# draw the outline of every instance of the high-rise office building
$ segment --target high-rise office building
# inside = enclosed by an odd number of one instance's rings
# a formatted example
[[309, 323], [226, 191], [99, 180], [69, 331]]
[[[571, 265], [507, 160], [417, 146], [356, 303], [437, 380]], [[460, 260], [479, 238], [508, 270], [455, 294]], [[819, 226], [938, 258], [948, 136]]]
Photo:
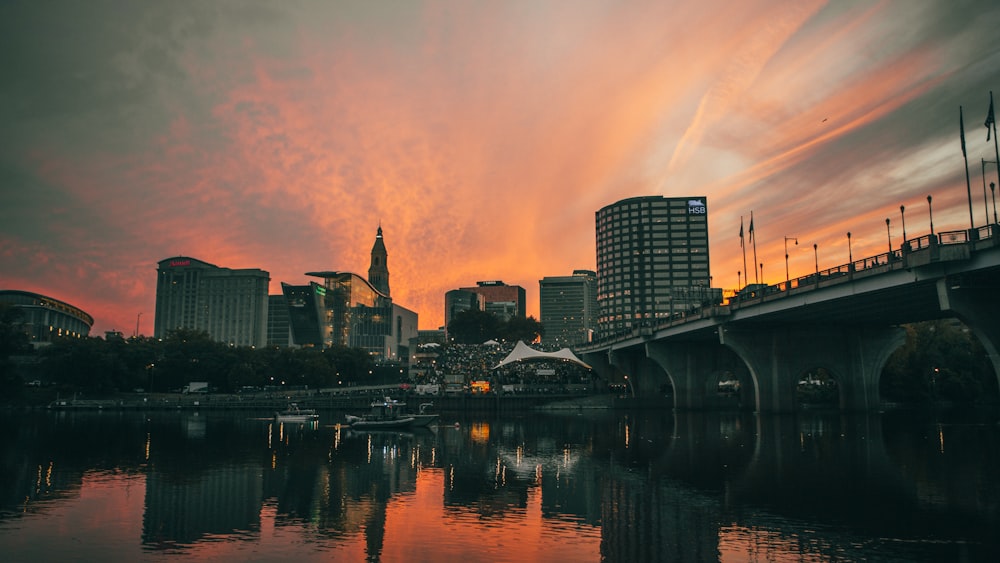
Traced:
[[291, 333], [289, 317], [289, 310], [284, 294], [268, 295], [267, 345], [270, 347], [288, 347], [291, 343]]
[[154, 325], [154, 338], [164, 338], [168, 331], [176, 329], [204, 330], [212, 340], [239, 346], [264, 346], [267, 341], [267, 325], [269, 272], [258, 269], [232, 269], [219, 267], [193, 258], [178, 256], [158, 262], [158, 271]]
[[597, 294], [597, 277], [595, 271], [585, 270], [574, 270], [572, 276], [547, 276], [539, 281], [540, 321], [545, 329], [545, 333], [541, 342], [565, 347], [589, 342], [597, 326], [598, 311]]
[[647, 326], [712, 300], [706, 196], [682, 197], [645, 196], [625, 199], [596, 211], [597, 274], [597, 288], [600, 311], [598, 326], [600, 335], [616, 334], [641, 326]]
[[495, 281], [479, 281], [475, 287], [458, 288], [461, 290], [475, 293], [483, 297], [483, 309], [496, 315], [505, 321], [515, 316], [526, 317], [526, 293], [523, 287], [506, 285], [503, 281]]

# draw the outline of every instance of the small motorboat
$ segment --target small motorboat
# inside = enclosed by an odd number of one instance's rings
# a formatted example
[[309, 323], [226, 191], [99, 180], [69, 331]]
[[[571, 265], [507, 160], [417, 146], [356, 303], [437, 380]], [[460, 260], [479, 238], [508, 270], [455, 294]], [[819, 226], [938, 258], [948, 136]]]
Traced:
[[387, 398], [384, 400], [371, 403], [371, 411], [363, 416], [347, 415], [346, 422], [351, 428], [362, 429], [366, 428], [375, 429], [385, 429], [406, 428], [412, 426], [415, 420], [413, 415], [405, 414], [400, 403]]
[[313, 422], [318, 421], [319, 416], [313, 409], [302, 409], [295, 403], [290, 403], [286, 409], [275, 413], [275, 420], [279, 422]]

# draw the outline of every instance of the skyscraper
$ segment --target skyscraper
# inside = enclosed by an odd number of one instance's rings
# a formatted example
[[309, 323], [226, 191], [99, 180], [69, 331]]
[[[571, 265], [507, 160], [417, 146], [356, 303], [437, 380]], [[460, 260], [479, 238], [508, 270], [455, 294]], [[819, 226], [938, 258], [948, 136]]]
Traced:
[[564, 347], [588, 342], [597, 326], [598, 310], [596, 273], [589, 270], [574, 270], [572, 276], [547, 276], [539, 281], [540, 321], [546, 331], [542, 339], [543, 343], [549, 343]]
[[599, 332], [604, 335], [620, 333], [639, 326], [649, 325], [700, 305], [711, 298], [707, 214], [707, 201], [704, 196], [682, 197], [645, 196], [626, 199], [607, 206], [596, 212], [597, 274], [597, 289], [600, 314], [598, 322]]
[[206, 331], [212, 340], [239, 346], [264, 346], [267, 341], [267, 321], [269, 272], [258, 269], [234, 269], [222, 268], [193, 258], [178, 256], [158, 262], [158, 270], [154, 325], [154, 338], [164, 338], [168, 331], [182, 328]]

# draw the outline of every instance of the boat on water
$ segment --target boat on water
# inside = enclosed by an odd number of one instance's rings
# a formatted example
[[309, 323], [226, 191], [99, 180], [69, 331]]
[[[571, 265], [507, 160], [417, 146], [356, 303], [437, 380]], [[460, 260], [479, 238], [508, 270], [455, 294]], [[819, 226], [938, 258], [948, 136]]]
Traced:
[[319, 416], [313, 409], [303, 409], [299, 407], [297, 403], [290, 403], [285, 410], [275, 412], [275, 420], [279, 422], [311, 422], [318, 421]]
[[385, 397], [385, 400], [371, 402], [371, 411], [363, 416], [347, 415], [346, 422], [352, 428], [363, 429], [367, 428], [384, 429], [407, 428], [413, 426], [416, 419], [411, 415], [405, 413], [401, 403]]
[[427, 409], [433, 406], [433, 403], [428, 402], [426, 403], [421, 403], [417, 414], [408, 415], [414, 418], [413, 427], [426, 427], [439, 419], [439, 414], [435, 413], [428, 413]]

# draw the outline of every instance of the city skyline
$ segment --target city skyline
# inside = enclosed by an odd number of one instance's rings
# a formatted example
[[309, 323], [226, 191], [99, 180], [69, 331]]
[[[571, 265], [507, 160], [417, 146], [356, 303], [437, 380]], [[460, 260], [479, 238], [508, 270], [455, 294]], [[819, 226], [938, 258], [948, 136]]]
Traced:
[[739, 228], [754, 213], [757, 256], [768, 284], [785, 279], [784, 237], [797, 238], [788, 262], [791, 278], [813, 271], [815, 243], [820, 268], [846, 263], [850, 249], [855, 257], [886, 252], [887, 226], [893, 248], [902, 241], [902, 204], [908, 239], [930, 232], [926, 195], [932, 195], [935, 231], [967, 229], [969, 212], [958, 119], [962, 107], [976, 226], [986, 222], [983, 191], [996, 176], [991, 142], [983, 129], [991, 94], [1000, 94], [1000, 7], [991, 2], [643, 2], [462, 2], [249, 4], [241, 2], [138, 4], [114, 1], [40, 6], [29, 2], [5, 4], [0, 43], [8, 76], [0, 85], [0, 175], [6, 203], [0, 207], [0, 288], [35, 292], [68, 302], [95, 316], [94, 335], [109, 330], [152, 335], [158, 260], [181, 255], [236, 269], [256, 267], [271, 273], [270, 295], [280, 293], [280, 283], [305, 284], [309, 270], [368, 271], [372, 235], [383, 226], [395, 301], [419, 313], [421, 330], [441, 326], [445, 292], [493, 278], [526, 288], [529, 315], [539, 319], [538, 280], [596, 267], [594, 213], [606, 205], [635, 196], [707, 195], [713, 286], [735, 289], [742, 265]]

